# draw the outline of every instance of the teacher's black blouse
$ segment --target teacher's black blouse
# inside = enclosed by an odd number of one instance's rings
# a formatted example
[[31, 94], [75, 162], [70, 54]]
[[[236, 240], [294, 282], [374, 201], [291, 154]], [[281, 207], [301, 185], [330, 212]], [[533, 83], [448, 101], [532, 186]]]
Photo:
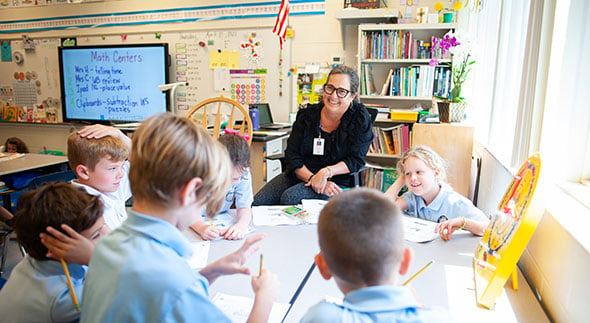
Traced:
[[[314, 173], [318, 172], [321, 168], [335, 164], [341, 161], [345, 162], [351, 172], [357, 171], [364, 166], [366, 155], [373, 138], [371, 118], [363, 104], [354, 101], [343, 115], [340, 124], [336, 130], [330, 133], [322, 131], [320, 127], [320, 114], [324, 104], [320, 103], [312, 105], [298, 111], [287, 145], [285, 153], [287, 174], [295, 178], [294, 170], [304, 165]], [[353, 178], [348, 174], [333, 176], [332, 181], [342, 186], [353, 187]], [[313, 155], [313, 149], [314, 139], [320, 136], [324, 139], [324, 155]]]

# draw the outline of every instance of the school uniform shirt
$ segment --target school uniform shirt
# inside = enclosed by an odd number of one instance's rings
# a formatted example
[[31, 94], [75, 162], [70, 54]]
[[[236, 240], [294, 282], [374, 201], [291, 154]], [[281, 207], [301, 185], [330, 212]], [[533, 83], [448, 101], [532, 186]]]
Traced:
[[[224, 198], [224, 202], [218, 214], [227, 213], [235, 201], [236, 208], [246, 208], [251, 207], [253, 201], [252, 182], [251, 175], [249, 167], [240, 178], [236, 184], [230, 186]], [[203, 209], [202, 216], [204, 217], [206, 216], [205, 209]]]
[[231, 322], [210, 300], [208, 293], [208, 279], [191, 269], [187, 261], [192, 255], [191, 245], [181, 232], [168, 222], [130, 210], [128, 219], [118, 228], [102, 238], [94, 249], [91, 259], [85, 286], [82, 305], [85, 309], [82, 313], [81, 322]]
[[103, 193], [90, 186], [79, 183], [74, 179], [71, 183], [74, 185], [84, 188], [88, 194], [95, 196], [100, 196], [104, 206], [103, 214], [104, 220], [108, 227], [113, 230], [120, 226], [127, 218], [125, 202], [132, 196], [129, 179], [129, 161], [125, 161], [123, 165], [123, 171], [124, 173], [121, 179], [119, 187], [116, 192], [111, 192]]
[[[51, 260], [37, 260], [27, 255], [14, 267], [7, 282], [0, 291], [0, 321], [5, 323], [16, 322], [71, 322], [78, 321], [80, 317], [74, 305], [63, 268], [60, 262]], [[83, 283], [88, 267], [75, 264], [67, 264], [73, 287], [80, 302], [83, 291]]]
[[451, 316], [446, 310], [439, 308], [427, 308], [418, 302], [409, 287], [388, 285], [381, 285], [362, 288], [350, 292], [345, 295], [342, 304], [336, 304], [325, 301], [319, 303], [310, 308], [300, 322], [302, 323], [321, 322], [418, 322], [452, 322]]
[[488, 219], [481, 210], [474, 206], [472, 202], [460, 194], [456, 192], [446, 183], [440, 183], [441, 189], [430, 205], [426, 206], [423, 198], [408, 191], [402, 195], [408, 206], [408, 208], [405, 213], [412, 216], [434, 222], [440, 222], [461, 216], [470, 219], [478, 221], [483, 221]]

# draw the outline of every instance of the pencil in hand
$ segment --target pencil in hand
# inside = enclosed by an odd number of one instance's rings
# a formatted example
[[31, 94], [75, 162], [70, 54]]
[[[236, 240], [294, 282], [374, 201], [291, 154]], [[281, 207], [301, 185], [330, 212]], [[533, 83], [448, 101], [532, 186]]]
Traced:
[[73, 302], [77, 312], [80, 313], [80, 309], [78, 301], [71, 279], [67, 265], [64, 259], [62, 257], [60, 260], [65, 274], [72, 299]]
[[435, 260], [432, 260], [429, 262], [405, 281], [402, 285], [405, 286], [407, 285], [419, 275], [427, 269], [434, 261]]

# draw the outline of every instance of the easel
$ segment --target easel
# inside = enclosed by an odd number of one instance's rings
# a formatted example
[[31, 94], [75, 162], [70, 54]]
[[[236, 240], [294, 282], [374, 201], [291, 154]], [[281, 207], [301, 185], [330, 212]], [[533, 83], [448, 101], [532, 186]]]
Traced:
[[538, 152], [530, 157], [521, 167], [510, 184], [498, 206], [498, 210], [492, 217], [491, 221], [475, 251], [473, 263], [477, 304], [489, 309], [493, 307], [496, 299], [501, 293], [505, 284], [510, 276], [512, 280], [511, 285], [514, 290], [518, 290], [518, 280], [517, 263], [536, 228], [541, 217], [541, 212], [527, 212], [538, 182], [541, 162]]

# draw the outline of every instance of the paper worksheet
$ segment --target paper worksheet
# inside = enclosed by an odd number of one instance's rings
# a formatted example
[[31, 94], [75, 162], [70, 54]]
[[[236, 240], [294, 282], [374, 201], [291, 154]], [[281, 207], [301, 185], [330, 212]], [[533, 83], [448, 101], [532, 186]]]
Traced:
[[210, 241], [205, 241], [200, 238], [193, 230], [189, 229], [183, 231], [184, 236], [188, 239], [191, 245], [193, 252], [192, 257], [188, 261], [190, 268], [195, 269], [199, 269], [205, 267], [207, 264], [208, 257], [210, 246]]
[[328, 201], [324, 200], [316, 199], [304, 199], [301, 201], [302, 205], [303, 209], [304, 209], [310, 214], [308, 218], [307, 219], [307, 223], [316, 224], [317, 224], [319, 217], [321, 211]]
[[404, 215], [402, 218], [403, 219], [404, 231], [405, 240], [413, 242], [426, 242], [434, 240], [438, 235], [434, 231], [437, 223], [421, 219], [414, 217]]
[[[246, 322], [251, 311], [254, 301], [254, 299], [247, 297], [230, 295], [221, 293], [217, 293], [212, 299], [212, 302], [223, 312], [229, 317], [232, 322], [237, 323]], [[281, 323], [289, 308], [289, 304], [279, 303], [275, 302], [272, 307], [268, 322], [274, 322]]]
[[277, 206], [256, 206], [252, 207], [253, 221], [254, 226], [267, 226], [290, 225], [295, 225], [302, 224], [296, 218], [290, 217], [286, 215], [283, 211], [285, 207], [286, 206], [282, 205]]

